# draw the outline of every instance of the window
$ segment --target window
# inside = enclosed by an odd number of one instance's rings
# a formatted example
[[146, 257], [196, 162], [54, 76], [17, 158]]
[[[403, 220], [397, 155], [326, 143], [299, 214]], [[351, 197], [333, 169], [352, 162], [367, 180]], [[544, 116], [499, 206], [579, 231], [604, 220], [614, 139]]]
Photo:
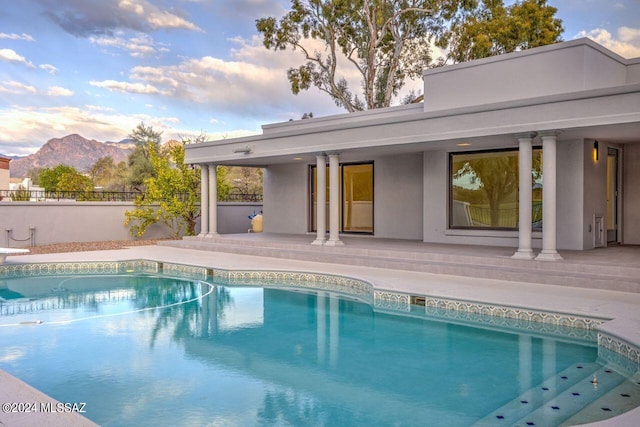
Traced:
[[[340, 232], [373, 234], [373, 163], [356, 163], [354, 164], [341, 164], [339, 173], [340, 179], [340, 220]], [[317, 231], [316, 218], [316, 208], [317, 204], [316, 185], [317, 170], [315, 166], [310, 167], [310, 199], [311, 203], [310, 210], [311, 217], [310, 224], [311, 231]], [[330, 196], [329, 179], [329, 171], [327, 167], [326, 180], [326, 213], [327, 229], [329, 226], [329, 200]]]
[[[519, 187], [518, 150], [503, 150], [501, 151], [491, 151], [450, 154], [450, 228], [518, 229], [518, 191]], [[537, 229], [542, 228], [542, 150], [538, 148], [533, 150], [532, 185], [532, 228]]]

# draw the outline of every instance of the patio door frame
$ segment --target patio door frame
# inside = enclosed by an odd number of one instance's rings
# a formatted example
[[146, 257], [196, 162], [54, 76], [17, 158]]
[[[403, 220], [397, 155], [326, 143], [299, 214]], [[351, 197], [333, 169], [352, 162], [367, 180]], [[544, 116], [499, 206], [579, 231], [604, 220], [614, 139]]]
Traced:
[[[374, 198], [375, 192], [374, 165], [374, 161], [363, 161], [359, 162], [349, 162], [339, 163], [339, 196], [340, 200], [339, 209], [339, 232], [342, 234], [367, 235], [374, 235], [374, 222], [375, 202]], [[352, 231], [354, 230], [345, 231], [344, 226], [345, 199], [344, 190], [344, 167], [353, 166], [359, 165], [371, 165], [371, 231]], [[308, 228], [311, 233], [317, 231], [315, 224], [315, 218], [316, 212], [314, 208], [314, 200], [316, 191], [315, 180], [315, 173], [316, 165], [309, 165], [309, 177], [308, 181], [309, 185], [309, 216], [308, 218], [309, 224]], [[329, 220], [328, 203], [330, 191], [328, 187], [329, 175], [327, 172], [326, 176], [327, 182], [327, 189], [326, 193], [327, 197], [327, 214], [326, 212], [327, 223]]]
[[[606, 234], [606, 245], [622, 243], [621, 209], [622, 197], [622, 192], [621, 183], [622, 185], [621, 166], [622, 148], [617, 146], [608, 146], [606, 159], [607, 165], [607, 217], [605, 226]], [[609, 228], [611, 224], [614, 228]], [[611, 167], [615, 170], [610, 170]]]

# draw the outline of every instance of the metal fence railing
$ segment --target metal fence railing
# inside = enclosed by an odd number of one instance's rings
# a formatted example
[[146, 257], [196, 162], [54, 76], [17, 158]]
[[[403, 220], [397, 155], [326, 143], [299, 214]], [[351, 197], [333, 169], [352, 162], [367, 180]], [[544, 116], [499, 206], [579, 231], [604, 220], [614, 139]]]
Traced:
[[[57, 201], [88, 201], [111, 202], [133, 202], [137, 197], [145, 195], [144, 193], [133, 191], [129, 192], [115, 191], [50, 191], [17, 189], [19, 190], [0, 190], [0, 201], [29, 201], [34, 202]], [[263, 198], [262, 194], [255, 194], [235, 193], [231, 192], [223, 201], [228, 202], [262, 202]], [[179, 194], [178, 197], [186, 196], [186, 194], [182, 195]]]
[[19, 190], [0, 190], [0, 200], [5, 201], [63, 201], [67, 200], [84, 201], [132, 201], [143, 193], [137, 192], [107, 191], [55, 191], [33, 190], [17, 189]]
[[224, 201], [227, 202], [263, 202], [263, 195], [259, 193], [235, 193], [233, 192], [228, 194]]

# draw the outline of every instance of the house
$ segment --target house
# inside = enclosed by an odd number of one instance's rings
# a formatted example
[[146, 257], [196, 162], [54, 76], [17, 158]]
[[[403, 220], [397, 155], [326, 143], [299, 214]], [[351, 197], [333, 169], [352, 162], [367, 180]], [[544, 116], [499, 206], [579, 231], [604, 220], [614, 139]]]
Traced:
[[313, 234], [317, 245], [340, 245], [342, 233], [366, 234], [376, 238], [421, 240], [427, 242], [517, 247], [514, 258], [548, 260], [561, 259], [558, 250], [585, 250], [612, 244], [640, 244], [640, 58], [625, 59], [586, 38], [424, 71], [424, 103], [266, 125], [261, 135], [195, 144], [186, 147], [186, 161], [202, 168], [203, 208], [202, 237], [216, 235], [216, 165], [230, 165], [264, 167], [264, 231], [276, 233]]
[[5, 190], [9, 189], [10, 173], [10, 166], [9, 166], [11, 159], [0, 156], [0, 190]]

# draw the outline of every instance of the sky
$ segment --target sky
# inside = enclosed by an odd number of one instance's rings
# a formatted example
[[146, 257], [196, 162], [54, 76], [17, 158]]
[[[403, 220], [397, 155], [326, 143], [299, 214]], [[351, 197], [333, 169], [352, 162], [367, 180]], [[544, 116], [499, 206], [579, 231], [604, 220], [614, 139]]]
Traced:
[[[301, 118], [304, 113], [313, 112], [315, 117], [343, 113], [326, 95], [314, 88], [297, 95], [291, 93], [285, 70], [303, 63], [301, 53], [291, 50], [274, 52], [264, 48], [255, 27], [255, 19], [268, 16], [281, 17], [290, 6], [289, 0], [1, 0], [0, 13], [0, 153], [6, 155], [26, 155], [35, 152], [48, 140], [74, 133], [100, 141], [121, 141], [141, 122], [163, 132], [163, 140], [191, 138], [203, 133], [211, 140], [261, 133], [261, 125]], [[563, 20], [563, 41], [588, 36], [624, 57], [640, 57], [640, 0], [547, 0], [558, 9], [556, 16]], [[407, 83], [405, 90], [420, 89], [420, 81]]]

